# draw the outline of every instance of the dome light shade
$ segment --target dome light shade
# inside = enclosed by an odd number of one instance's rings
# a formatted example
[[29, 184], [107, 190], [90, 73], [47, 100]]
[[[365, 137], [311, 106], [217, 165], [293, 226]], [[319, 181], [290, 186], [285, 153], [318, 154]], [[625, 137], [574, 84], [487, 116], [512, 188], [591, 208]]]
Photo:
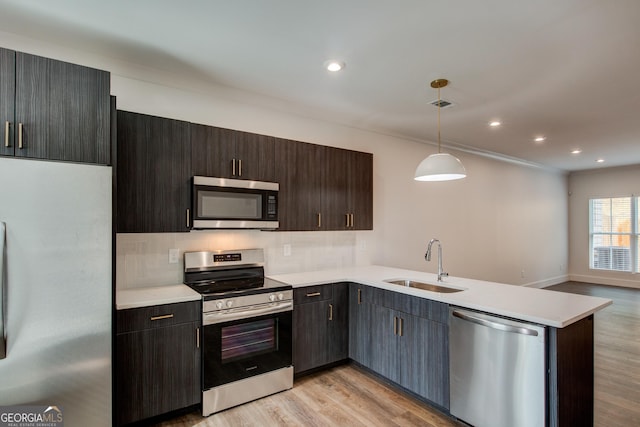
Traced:
[[448, 153], [437, 153], [429, 156], [420, 163], [416, 170], [414, 179], [417, 181], [444, 181], [461, 179], [466, 177], [466, 171], [460, 160], [454, 156]]
[[451, 154], [441, 152], [441, 142], [440, 119], [441, 104], [440, 89], [448, 85], [448, 80], [444, 79], [437, 79], [431, 82], [431, 87], [438, 89], [438, 116], [437, 127], [438, 131], [437, 135], [438, 139], [438, 153], [430, 155], [419, 164], [416, 170], [414, 179], [417, 181], [445, 181], [462, 179], [467, 176], [466, 171], [461, 161]]

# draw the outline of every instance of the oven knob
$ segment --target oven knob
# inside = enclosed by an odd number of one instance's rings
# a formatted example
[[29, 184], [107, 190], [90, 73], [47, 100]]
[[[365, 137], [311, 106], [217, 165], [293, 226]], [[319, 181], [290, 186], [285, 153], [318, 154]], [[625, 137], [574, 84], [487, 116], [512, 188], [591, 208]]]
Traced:
[[218, 301], [216, 304], [216, 306], [218, 309], [222, 309], [223, 307], [223, 301]]
[[231, 308], [233, 304], [233, 301], [229, 300], [226, 304], [227, 308]]
[[279, 293], [278, 296], [278, 300], [282, 301], [284, 297], [285, 296], [281, 293]]
[[270, 295], [269, 296], [269, 301], [274, 302], [276, 298], [277, 297], [273, 294], [272, 294]]

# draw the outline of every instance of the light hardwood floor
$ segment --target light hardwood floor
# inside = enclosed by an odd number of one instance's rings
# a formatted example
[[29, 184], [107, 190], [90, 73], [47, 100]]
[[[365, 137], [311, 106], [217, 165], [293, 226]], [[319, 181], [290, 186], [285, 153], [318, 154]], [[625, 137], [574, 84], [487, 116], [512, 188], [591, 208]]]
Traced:
[[[369, 374], [348, 364], [296, 380], [293, 389], [203, 418], [197, 412], [159, 424], [164, 427], [193, 426], [399, 426], [449, 427], [464, 425], [405, 394], [397, 391]], [[573, 282], [566, 282], [546, 289], [611, 298], [614, 304], [595, 314], [595, 427], [623, 427], [640, 426], [640, 290], [629, 289]]]
[[640, 426], [640, 290], [575, 282], [568, 282], [545, 289], [609, 298], [614, 303], [595, 314], [595, 328], [594, 409], [594, 425], [598, 427], [623, 427]]

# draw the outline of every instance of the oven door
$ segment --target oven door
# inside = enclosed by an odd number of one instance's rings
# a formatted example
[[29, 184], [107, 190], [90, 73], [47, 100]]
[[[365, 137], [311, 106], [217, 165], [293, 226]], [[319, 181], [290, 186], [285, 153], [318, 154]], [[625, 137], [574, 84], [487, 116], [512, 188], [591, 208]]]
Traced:
[[207, 325], [203, 326], [203, 391], [211, 388], [292, 365], [292, 311], [277, 313]]

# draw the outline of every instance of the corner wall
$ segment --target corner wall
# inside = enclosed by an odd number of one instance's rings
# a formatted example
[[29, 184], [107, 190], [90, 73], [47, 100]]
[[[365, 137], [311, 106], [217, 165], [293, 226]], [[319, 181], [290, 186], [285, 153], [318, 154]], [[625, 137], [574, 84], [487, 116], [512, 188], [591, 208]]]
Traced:
[[611, 271], [595, 270], [589, 269], [589, 199], [605, 197], [620, 197], [633, 195], [640, 196], [640, 165], [626, 167], [610, 168], [570, 173], [569, 179], [569, 212], [571, 220], [569, 231], [569, 276], [571, 280], [593, 283], [636, 288], [640, 288], [640, 278], [639, 274]]

